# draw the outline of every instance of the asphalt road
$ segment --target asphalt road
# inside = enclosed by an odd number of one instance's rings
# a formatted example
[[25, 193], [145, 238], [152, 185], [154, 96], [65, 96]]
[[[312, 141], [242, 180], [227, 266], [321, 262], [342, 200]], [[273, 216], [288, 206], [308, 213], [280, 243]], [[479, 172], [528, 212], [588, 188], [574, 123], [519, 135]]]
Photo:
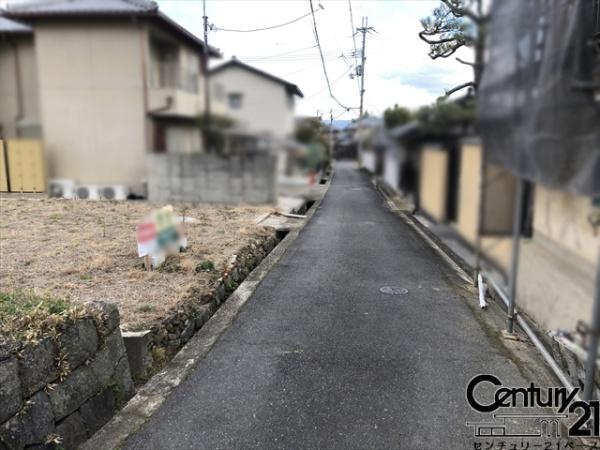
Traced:
[[[154, 416], [126, 442], [124, 449], [252, 448], [368, 448], [451, 449], [473, 448], [473, 429], [465, 425], [467, 420], [482, 420], [482, 416], [471, 410], [465, 399], [465, 386], [475, 374], [492, 372], [508, 385], [526, 385], [516, 366], [475, 317], [467, 302], [477, 303], [461, 286], [462, 280], [408, 227], [388, 209], [365, 175], [346, 165], [338, 165], [332, 185], [316, 214], [248, 302], [233, 325], [183, 383], [177, 387]], [[388, 295], [379, 291], [382, 286], [395, 286], [409, 290], [405, 295]]]

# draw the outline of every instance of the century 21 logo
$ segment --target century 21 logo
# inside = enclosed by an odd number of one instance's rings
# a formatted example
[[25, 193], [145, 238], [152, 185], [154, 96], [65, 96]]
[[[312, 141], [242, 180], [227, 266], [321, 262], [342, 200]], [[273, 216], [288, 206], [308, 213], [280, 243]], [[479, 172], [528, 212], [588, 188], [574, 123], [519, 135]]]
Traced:
[[[533, 382], [527, 387], [505, 387], [499, 378], [490, 374], [482, 374], [474, 377], [468, 384], [466, 394], [469, 405], [478, 412], [485, 413], [494, 412], [501, 408], [552, 408], [557, 409], [559, 414], [567, 412], [576, 414], [578, 418], [569, 430], [569, 437], [600, 437], [600, 404], [598, 400], [586, 401], [576, 400], [580, 388], [575, 388], [570, 391], [564, 387], [550, 387], [543, 389], [536, 387]], [[486, 399], [476, 398], [475, 392], [477, 387], [486, 383], [491, 384], [493, 389], [493, 399]]]

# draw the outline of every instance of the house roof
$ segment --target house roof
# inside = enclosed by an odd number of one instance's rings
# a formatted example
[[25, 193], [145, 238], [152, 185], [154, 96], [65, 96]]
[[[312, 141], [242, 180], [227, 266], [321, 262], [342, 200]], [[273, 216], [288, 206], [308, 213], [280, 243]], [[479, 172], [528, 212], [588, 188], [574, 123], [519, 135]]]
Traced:
[[[176, 33], [193, 45], [201, 49], [204, 49], [204, 42], [166, 15], [160, 11], [156, 2], [149, 0], [47, 0], [23, 3], [9, 4], [3, 12], [3, 15], [13, 18], [27, 20], [86, 17], [128, 17], [135, 16], [147, 18], [154, 21]], [[216, 48], [208, 46], [210, 55], [220, 57], [220, 53]]]
[[11, 34], [31, 34], [32, 30], [30, 26], [7, 18], [0, 15], [0, 34], [10, 33]]
[[415, 120], [402, 124], [389, 130], [389, 134], [394, 138], [401, 138], [406, 136], [418, 130], [419, 128], [419, 122]]
[[282, 85], [284, 86], [289, 94], [297, 95], [302, 98], [304, 95], [296, 84], [294, 84], [268, 73], [246, 64], [234, 57], [229, 61], [214, 68], [208, 72], [213, 75], [231, 67], [238, 67]]

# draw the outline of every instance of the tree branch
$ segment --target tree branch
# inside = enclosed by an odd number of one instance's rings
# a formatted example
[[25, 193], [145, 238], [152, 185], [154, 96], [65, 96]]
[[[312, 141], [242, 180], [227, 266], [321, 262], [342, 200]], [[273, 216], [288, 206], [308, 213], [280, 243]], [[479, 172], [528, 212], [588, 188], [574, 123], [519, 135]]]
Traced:
[[464, 83], [453, 88], [449, 90], [445, 91], [445, 97], [447, 97], [456, 92], [462, 89], [469, 87], [476, 87], [475, 83], [471, 81], [471, 82]]
[[445, 38], [437, 40], [432, 40], [425, 37], [426, 36], [430, 35], [430, 33], [423, 31], [422, 31], [418, 33], [418, 34], [421, 39], [427, 43], [431, 45], [436, 44], [441, 44], [451, 42], [456, 40], [457, 39], [453, 37], [449, 38]]
[[455, 58], [459, 63], [473, 67], [477, 66], [476, 65], [475, 63], [471, 62], [465, 61], [458, 57]]
[[441, 0], [452, 12], [455, 16], [460, 17], [464, 16], [468, 17], [476, 23], [478, 24], [482, 22], [484, 18], [476, 14], [472, 11], [468, 9], [459, 7], [453, 4], [451, 0]]

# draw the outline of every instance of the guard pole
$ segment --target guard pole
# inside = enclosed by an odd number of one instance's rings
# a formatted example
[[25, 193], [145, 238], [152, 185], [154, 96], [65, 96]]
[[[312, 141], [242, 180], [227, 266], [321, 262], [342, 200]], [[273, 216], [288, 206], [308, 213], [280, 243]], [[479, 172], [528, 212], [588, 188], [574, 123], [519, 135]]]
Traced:
[[512, 251], [509, 285], [509, 300], [507, 316], [507, 332], [512, 335], [514, 327], [514, 319], [516, 299], [516, 293], [518, 273], [519, 249], [521, 230], [523, 219], [523, 211], [525, 187], [525, 180], [519, 177], [517, 180], [517, 187], [515, 201], [513, 222]]
[[596, 268], [595, 292], [594, 297], [592, 311], [591, 325], [589, 331], [589, 342], [587, 355], [585, 379], [584, 390], [584, 400], [588, 401], [593, 399], [594, 395], [595, 377], [597, 366], [596, 362], [597, 360], [600, 329], [600, 250], [599, 253]]
[[482, 270], [481, 264], [482, 256], [482, 237], [484, 225], [485, 205], [486, 179], [486, 172], [485, 151], [483, 143], [481, 143], [480, 166], [480, 175], [478, 197], [479, 202], [478, 205], [477, 228], [475, 251], [475, 258], [473, 279], [474, 287], [478, 286], [479, 275]]

